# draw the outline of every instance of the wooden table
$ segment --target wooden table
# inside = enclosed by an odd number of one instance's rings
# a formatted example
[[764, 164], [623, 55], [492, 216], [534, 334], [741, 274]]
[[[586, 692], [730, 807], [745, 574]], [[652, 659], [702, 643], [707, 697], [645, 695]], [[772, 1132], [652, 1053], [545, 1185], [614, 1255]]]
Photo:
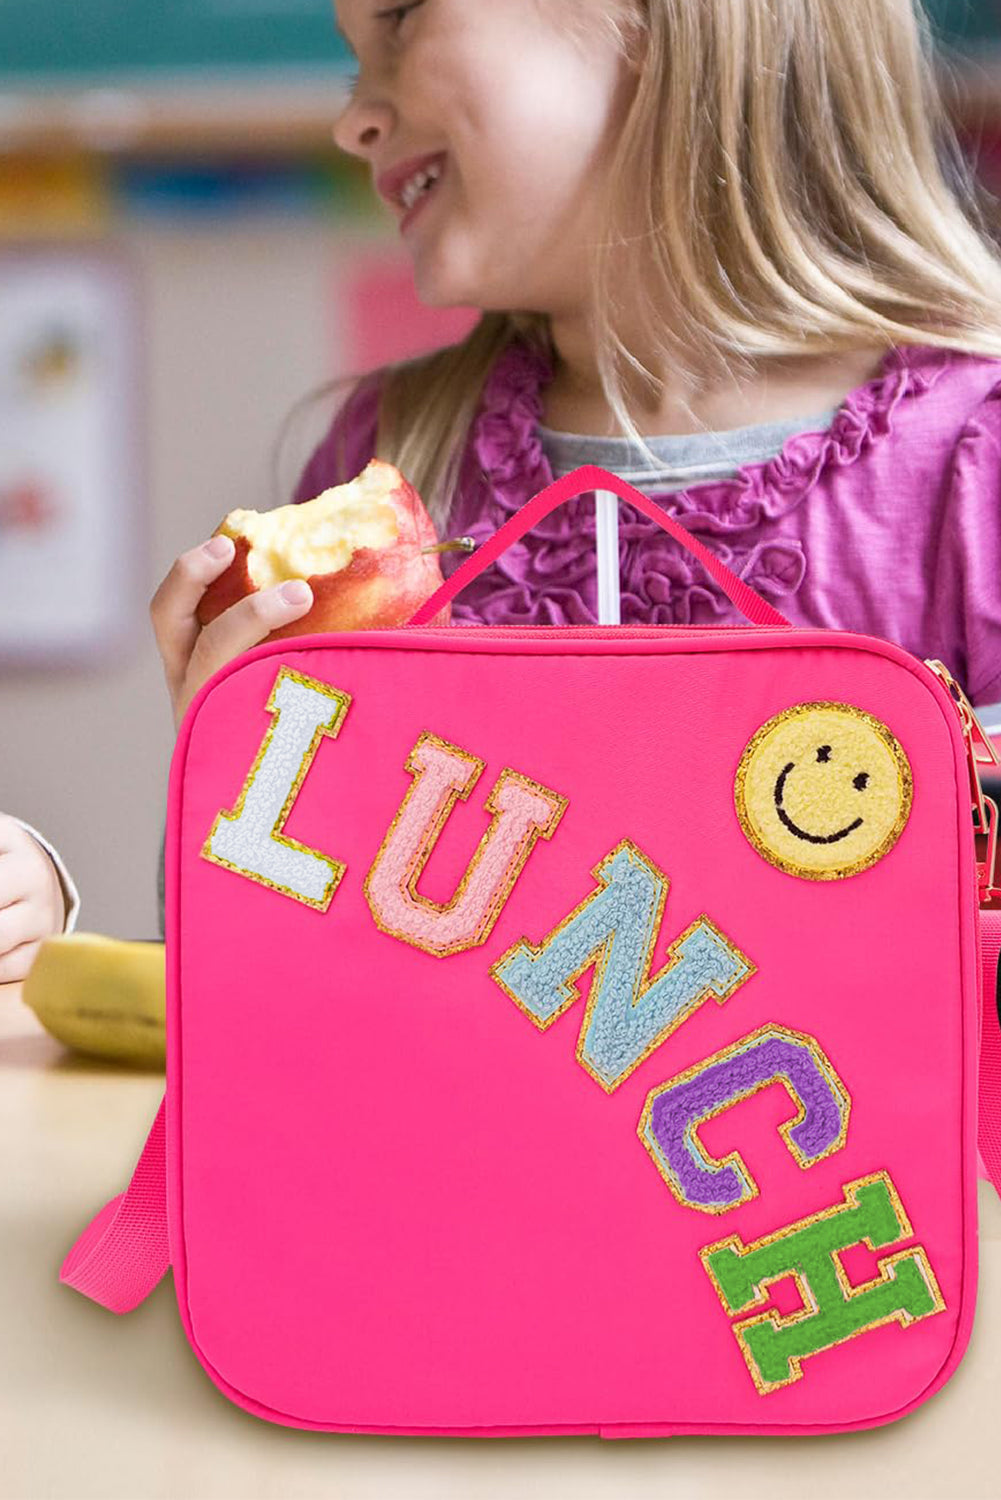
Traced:
[[948, 1386], [910, 1417], [883, 1429], [825, 1438], [691, 1438], [605, 1443], [596, 1438], [481, 1440], [342, 1436], [271, 1427], [228, 1403], [204, 1374], [182, 1333], [169, 1274], [145, 1305], [118, 1318], [57, 1282], [62, 1257], [94, 1212], [127, 1182], [163, 1089], [162, 1075], [130, 1073], [72, 1056], [46, 1035], [20, 999], [17, 985], [0, 988], [0, 1500], [118, 1500], [323, 1497], [327, 1500], [462, 1500], [656, 1497], [809, 1500], [979, 1500], [1001, 1496], [1001, 1205], [988, 1185], [980, 1183], [981, 1271], [976, 1323], [966, 1358]]

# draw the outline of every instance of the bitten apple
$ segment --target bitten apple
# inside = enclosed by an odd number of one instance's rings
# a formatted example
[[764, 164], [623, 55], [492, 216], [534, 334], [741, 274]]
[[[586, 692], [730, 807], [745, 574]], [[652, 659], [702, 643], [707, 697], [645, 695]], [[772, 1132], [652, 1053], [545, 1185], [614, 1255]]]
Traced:
[[[394, 466], [374, 458], [359, 475], [347, 483], [327, 489], [313, 499], [263, 512], [239, 508], [228, 512], [215, 531], [235, 540], [234, 562], [205, 590], [196, 614], [203, 627], [241, 598], [293, 578], [306, 578], [313, 592], [313, 604], [306, 614], [268, 634], [268, 640], [328, 631], [355, 630], [404, 625], [443, 582], [438, 551], [427, 550], [438, 545], [436, 530], [417, 491]], [[428, 622], [435, 625], [450, 624], [450, 604]]]

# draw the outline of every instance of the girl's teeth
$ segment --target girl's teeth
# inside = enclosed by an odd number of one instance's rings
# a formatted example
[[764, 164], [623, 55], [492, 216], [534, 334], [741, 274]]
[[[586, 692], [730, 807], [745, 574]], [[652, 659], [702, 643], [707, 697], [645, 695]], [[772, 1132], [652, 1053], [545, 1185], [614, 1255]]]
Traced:
[[401, 194], [401, 200], [405, 210], [409, 210], [415, 201], [437, 181], [441, 170], [439, 166], [435, 166], [419, 173], [406, 184]]

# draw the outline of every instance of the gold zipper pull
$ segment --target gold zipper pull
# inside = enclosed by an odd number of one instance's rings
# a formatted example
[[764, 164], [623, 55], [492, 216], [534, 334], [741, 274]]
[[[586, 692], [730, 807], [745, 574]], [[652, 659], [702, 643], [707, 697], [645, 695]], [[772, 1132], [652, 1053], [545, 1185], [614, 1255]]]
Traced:
[[994, 884], [998, 831], [998, 810], [994, 800], [984, 793], [980, 775], [981, 766], [1001, 766], [1001, 760], [995, 747], [980, 723], [966, 695], [947, 667], [938, 660], [926, 659], [925, 664], [943, 681], [949, 692], [958, 713], [966, 747], [975, 838], [980, 837], [987, 841], [983, 860], [977, 859], [980, 905], [984, 906], [1001, 897], [1001, 886]]

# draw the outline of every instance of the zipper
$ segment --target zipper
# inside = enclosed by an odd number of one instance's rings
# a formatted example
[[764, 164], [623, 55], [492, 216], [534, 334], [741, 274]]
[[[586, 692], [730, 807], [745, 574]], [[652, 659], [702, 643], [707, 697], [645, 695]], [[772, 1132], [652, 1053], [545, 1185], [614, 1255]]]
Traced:
[[[615, 639], [625, 635], [643, 638], [662, 638], [670, 631], [678, 636], [717, 635], [724, 631], [738, 632], [789, 631], [795, 628], [792, 624], [785, 625], [767, 624], [722, 624], [716, 625], [695, 626], [677, 625], [638, 626], [619, 624], [603, 624], [584, 626], [546, 625], [483, 625], [468, 628], [484, 635], [520, 635], [536, 637], [540, 634], [559, 633], [564, 639], [593, 638]], [[451, 632], [462, 626], [425, 624], [412, 628], [424, 631], [436, 631]], [[381, 627], [388, 629], [399, 627]]]
[[981, 767], [1001, 765], [1001, 760], [992, 742], [981, 725], [969, 700], [946, 666], [938, 660], [926, 659], [925, 663], [946, 686], [959, 718], [966, 749], [975, 840], [982, 838], [985, 842], [982, 860], [977, 849], [977, 876], [980, 907], [984, 907], [1001, 898], [1001, 885], [995, 884], [998, 825], [998, 809], [993, 799], [985, 794], [981, 780]]

